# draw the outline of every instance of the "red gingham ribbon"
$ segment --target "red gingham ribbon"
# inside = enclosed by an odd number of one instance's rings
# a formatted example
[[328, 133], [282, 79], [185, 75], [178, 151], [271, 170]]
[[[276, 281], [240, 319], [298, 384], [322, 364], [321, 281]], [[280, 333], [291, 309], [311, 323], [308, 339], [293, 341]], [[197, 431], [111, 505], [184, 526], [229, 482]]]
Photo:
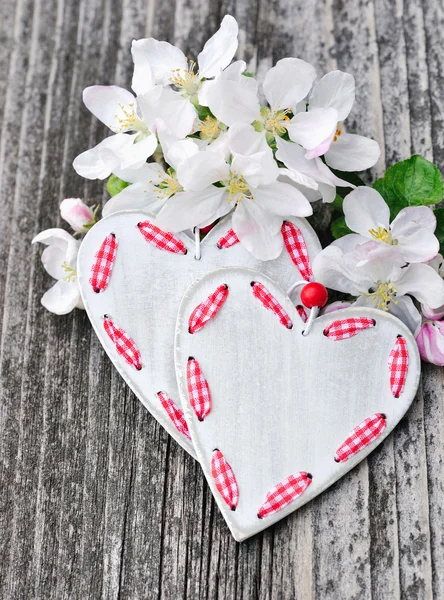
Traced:
[[406, 340], [401, 336], [398, 337], [389, 355], [388, 363], [390, 376], [390, 386], [392, 393], [395, 398], [399, 398], [404, 389], [406, 379], [408, 370], [408, 352]]
[[159, 249], [174, 253], [186, 255], [187, 253], [187, 249], [184, 243], [170, 232], [165, 232], [160, 229], [149, 221], [139, 222], [137, 226], [144, 237], [149, 243], [155, 245]]
[[262, 283], [252, 281], [251, 284], [253, 295], [262, 303], [264, 307], [273, 312], [278, 316], [280, 323], [289, 329], [292, 329], [293, 324], [289, 316], [280, 304], [272, 295]]
[[211, 472], [217, 489], [226, 503], [232, 511], [235, 511], [239, 500], [239, 492], [238, 487], [234, 473], [231, 467], [224, 457], [222, 453], [219, 449], [215, 449], [212, 454], [211, 467]]
[[222, 284], [204, 301], [195, 308], [189, 318], [189, 333], [194, 334], [205, 326], [208, 321], [215, 317], [222, 307], [228, 296], [229, 292], [228, 286], [226, 284]]
[[285, 247], [292, 261], [298, 269], [304, 280], [311, 282], [314, 280], [307, 248], [306, 243], [301, 230], [292, 223], [284, 220], [281, 230]]
[[89, 281], [94, 292], [98, 293], [105, 290], [108, 286], [112, 271], [113, 266], [115, 259], [118, 245], [117, 243], [115, 234], [111, 232], [104, 240], [96, 254], [91, 269], [91, 273]]
[[220, 249], [224, 248], [228, 248], [236, 244], [240, 241], [233, 229], [230, 229], [225, 235], [219, 239], [216, 245]]
[[207, 382], [203, 375], [199, 364], [193, 357], [189, 357], [187, 365], [187, 386], [190, 403], [199, 421], [203, 421], [210, 412], [211, 410], [211, 393]]
[[188, 427], [183, 412], [177, 406], [171, 398], [164, 392], [158, 392], [157, 396], [158, 396], [160, 400], [163, 407], [167, 413], [177, 430], [190, 440], [191, 438]]
[[259, 509], [257, 516], [261, 519], [279, 511], [298, 497], [305, 491], [312, 482], [312, 475], [302, 471], [290, 476], [272, 488], [266, 495], [264, 504]]
[[323, 332], [326, 337], [335, 341], [343, 340], [355, 336], [358, 332], [376, 326], [376, 320], [364, 317], [358, 318], [350, 318], [334, 321], [325, 328]]
[[361, 423], [353, 429], [349, 436], [341, 445], [336, 452], [334, 459], [337, 462], [345, 462], [352, 456], [356, 454], [375, 440], [381, 435], [386, 426], [386, 416], [381, 413], [377, 413], [374, 415], [367, 418]]
[[103, 324], [106, 332], [113, 343], [119, 355], [121, 355], [127, 363], [133, 366], [139, 371], [142, 369], [141, 360], [141, 355], [134, 342], [126, 333], [123, 329], [117, 327], [108, 315], [105, 314]]
[[298, 305], [297, 304], [296, 309], [303, 323], [306, 323], [308, 319], [308, 316], [303, 306], [302, 305]]

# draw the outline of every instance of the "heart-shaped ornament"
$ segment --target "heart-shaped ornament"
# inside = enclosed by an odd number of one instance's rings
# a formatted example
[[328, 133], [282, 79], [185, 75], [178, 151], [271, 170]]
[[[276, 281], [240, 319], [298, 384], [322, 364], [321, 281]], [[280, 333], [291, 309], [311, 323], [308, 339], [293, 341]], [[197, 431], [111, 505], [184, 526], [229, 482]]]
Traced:
[[392, 315], [370, 308], [349, 308], [319, 317], [305, 336], [305, 326], [287, 295], [268, 277], [247, 269], [221, 269], [196, 280], [185, 295], [178, 313], [175, 354], [178, 383], [186, 418], [201, 466], [235, 540], [242, 541], [281, 519], [322, 492], [361, 461], [392, 431], [409, 407], [416, 393], [420, 374], [420, 361], [415, 340], [405, 325]]
[[174, 368], [174, 340], [177, 312], [184, 293], [196, 278], [219, 267], [230, 266], [242, 266], [254, 268], [270, 275], [286, 289], [302, 277], [307, 279], [311, 277], [310, 261], [320, 249], [319, 239], [305, 219], [290, 218], [283, 224], [282, 233], [285, 244], [283, 252], [277, 259], [265, 262], [255, 259], [238, 241], [231, 229], [231, 216], [219, 222], [201, 242], [201, 259], [195, 260], [195, 241], [185, 234], [169, 235], [154, 227], [148, 214], [138, 211], [127, 211], [114, 214], [100, 221], [89, 232], [82, 243], [78, 259], [78, 277], [83, 301], [90, 320], [103, 346], [119, 372], [145, 406], [177, 441], [191, 454], [195, 454], [180, 402]]

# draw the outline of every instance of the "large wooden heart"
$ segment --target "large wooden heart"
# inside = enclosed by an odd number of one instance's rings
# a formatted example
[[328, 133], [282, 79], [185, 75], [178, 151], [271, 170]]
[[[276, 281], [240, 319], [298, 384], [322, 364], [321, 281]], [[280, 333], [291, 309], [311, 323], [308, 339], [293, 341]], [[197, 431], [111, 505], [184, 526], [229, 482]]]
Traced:
[[303, 335], [305, 326], [291, 301], [273, 281], [264, 275], [245, 269], [222, 269], [206, 275], [192, 285], [185, 295], [178, 313], [175, 356], [179, 388], [188, 424], [202, 468], [214, 495], [235, 539], [241, 541], [281, 519], [326, 489], [363, 459], [391, 432], [409, 407], [416, 393], [420, 374], [420, 360], [414, 338], [402, 322], [389, 314], [370, 308], [345, 309], [319, 317], [307, 335]]
[[[181, 408], [174, 368], [174, 336], [177, 313], [183, 294], [196, 278], [216, 268], [226, 266], [241, 266], [252, 267], [270, 275], [286, 289], [302, 277], [294, 262], [307, 266], [304, 258], [303, 237], [310, 259], [321, 249], [318, 238], [305, 219], [289, 218], [284, 225], [286, 246], [294, 248], [291, 255], [285, 248], [279, 258], [266, 262], [258, 261], [237, 242], [230, 233], [231, 217], [219, 222], [201, 243], [201, 260], [195, 260], [195, 242], [185, 234], [165, 236], [152, 227], [149, 215], [139, 211], [129, 211], [114, 214], [100, 221], [87, 235], [81, 245], [78, 260], [78, 277], [84, 305], [94, 328], [103, 346], [119, 372], [147, 408], [179, 443], [195, 457], [194, 450]], [[303, 238], [295, 239], [295, 225]]]

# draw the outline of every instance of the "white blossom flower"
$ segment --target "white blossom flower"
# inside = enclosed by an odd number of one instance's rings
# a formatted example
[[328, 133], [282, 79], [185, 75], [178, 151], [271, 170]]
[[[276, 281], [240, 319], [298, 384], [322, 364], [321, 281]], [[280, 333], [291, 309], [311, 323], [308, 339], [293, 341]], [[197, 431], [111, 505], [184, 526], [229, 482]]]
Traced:
[[337, 177], [320, 158], [307, 159], [303, 148], [296, 143], [287, 141], [279, 137], [276, 140], [277, 151], [275, 157], [285, 165], [287, 169], [281, 169], [281, 174], [290, 178], [299, 186], [303, 186], [314, 191], [310, 194], [306, 190], [302, 190], [308, 197], [311, 202], [322, 198], [323, 202], [329, 203], [333, 202], [336, 196], [336, 187], [356, 187], [350, 183]]
[[83, 99], [86, 106], [93, 114], [113, 131], [115, 135], [107, 138], [93, 148], [79, 155], [73, 162], [74, 168], [79, 175], [89, 179], [105, 179], [117, 169], [137, 168], [143, 165], [146, 161], [155, 151], [157, 147], [157, 139], [153, 131], [155, 123], [152, 113], [147, 120], [139, 101], [132, 93], [117, 86], [92, 86], [84, 90]]
[[269, 107], [261, 107], [257, 96], [258, 85], [255, 79], [243, 75], [246, 65], [243, 61], [239, 61], [230, 66], [221, 76], [213, 81], [205, 82], [199, 94], [199, 101], [201, 105], [208, 106], [217, 119], [230, 126], [236, 123], [250, 124], [256, 121], [258, 130], [262, 130], [269, 133], [273, 137], [285, 133], [289, 122], [288, 112], [296, 112], [298, 103], [306, 97], [316, 77], [315, 67], [298, 58], [283, 58], [264, 75], [263, 91]]
[[[425, 318], [431, 320], [439, 320], [444, 318], [444, 305], [433, 309], [426, 304], [422, 304], [421, 307], [422, 313]], [[442, 254], [437, 254], [435, 258], [427, 263], [438, 273], [441, 278], [444, 278], [444, 260]]]
[[67, 314], [75, 308], [83, 308], [77, 277], [76, 268], [77, 256], [80, 244], [75, 238], [63, 229], [54, 228], [43, 231], [34, 238], [32, 243], [40, 242], [47, 245], [41, 257], [44, 268], [57, 281], [43, 296], [41, 300], [42, 305], [49, 311], [59, 315]]
[[74, 231], [78, 233], [85, 233], [94, 225], [97, 220], [95, 210], [88, 206], [79, 198], [67, 198], [62, 201], [60, 205], [60, 212], [63, 219], [68, 222]]
[[411, 264], [407, 266], [401, 256], [391, 252], [389, 247], [370, 241], [356, 247], [354, 251], [348, 252], [346, 246], [331, 245], [320, 252], [313, 261], [313, 272], [316, 280], [332, 289], [358, 297], [355, 305], [370, 306], [391, 312], [403, 320], [414, 332], [420, 326], [420, 315], [408, 295], [412, 296], [422, 303], [426, 303], [434, 309], [444, 304], [444, 282], [431, 266], [424, 264]]
[[366, 186], [360, 186], [344, 198], [343, 209], [346, 223], [348, 227], [359, 235], [352, 238], [356, 244], [365, 243], [368, 239], [375, 240], [401, 255], [405, 262], [414, 263], [425, 262], [434, 258], [439, 250], [439, 243], [434, 233], [436, 226], [436, 219], [432, 210], [426, 206], [412, 206], [402, 209], [390, 225], [390, 209], [380, 194], [375, 190]]
[[227, 14], [222, 21], [220, 28], [207, 42], [197, 58], [197, 63], [188, 60], [180, 49], [164, 41], [159, 41], [152, 38], [133, 40], [132, 47], [134, 69], [132, 88], [140, 98], [145, 111], [154, 111], [156, 117], [161, 118], [169, 128], [173, 132], [181, 139], [191, 132], [197, 117], [196, 107], [197, 95], [204, 81], [219, 76], [230, 63], [238, 47], [238, 26], [236, 20]]
[[345, 133], [342, 123], [349, 115], [355, 99], [355, 83], [352, 75], [339, 71], [332, 71], [321, 78], [319, 82], [314, 86], [309, 98], [307, 110], [296, 113], [286, 128], [291, 139], [302, 146], [307, 150], [306, 155], [309, 159], [325, 155], [325, 161], [330, 167], [344, 171], [361, 171], [373, 166], [379, 158], [380, 150], [377, 142], [363, 136]]
[[176, 232], [197, 226], [203, 228], [234, 209], [232, 224], [234, 230], [245, 247], [259, 259], [266, 260], [276, 258], [282, 250], [282, 237], [280, 232], [284, 216], [307, 216], [313, 213], [308, 201], [299, 190], [288, 184], [278, 181], [279, 169], [271, 151], [263, 135], [256, 132], [252, 126], [238, 124], [230, 127], [228, 144], [231, 155], [231, 163], [227, 163], [222, 153], [202, 151], [192, 157], [178, 169], [178, 178], [186, 191], [178, 193], [170, 198], [158, 215], [156, 222], [161, 228]]

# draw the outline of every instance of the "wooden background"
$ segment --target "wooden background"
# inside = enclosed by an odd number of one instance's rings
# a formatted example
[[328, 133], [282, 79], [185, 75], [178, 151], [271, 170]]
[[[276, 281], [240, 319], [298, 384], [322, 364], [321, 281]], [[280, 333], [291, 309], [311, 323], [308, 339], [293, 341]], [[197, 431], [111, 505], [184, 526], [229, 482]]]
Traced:
[[[259, 76], [283, 56], [298, 56], [314, 63], [320, 72], [338, 67], [356, 75], [357, 99], [350, 126], [379, 140], [385, 155], [373, 175], [389, 164], [416, 151], [444, 167], [444, 53], [443, 49], [444, 9], [442, 0], [44, 0], [0, 0], [0, 112], [2, 132], [0, 151], [0, 325], [1, 329], [0, 456], [0, 598], [8, 599], [188, 598], [193, 599], [404, 599], [444, 598], [444, 449], [443, 371], [425, 365], [420, 392], [411, 410], [389, 439], [364, 462], [327, 492], [270, 530], [240, 545], [234, 542], [216, 508], [198, 465], [168, 437], [125, 386], [104, 355], [82, 311], [60, 318], [42, 309], [39, 298], [52, 283], [40, 264], [41, 248], [30, 247], [31, 238], [42, 229], [61, 225], [57, 205], [63, 197], [80, 196], [100, 202], [107, 198], [101, 182], [83, 182], [70, 167], [74, 156], [101, 140], [106, 131], [81, 105], [81, 91], [87, 85], [115, 83], [129, 87], [131, 76], [130, 40], [150, 35], [176, 43], [193, 58], [226, 12], [239, 19], [241, 44], [238, 53]], [[326, 222], [328, 210], [317, 219]]]

